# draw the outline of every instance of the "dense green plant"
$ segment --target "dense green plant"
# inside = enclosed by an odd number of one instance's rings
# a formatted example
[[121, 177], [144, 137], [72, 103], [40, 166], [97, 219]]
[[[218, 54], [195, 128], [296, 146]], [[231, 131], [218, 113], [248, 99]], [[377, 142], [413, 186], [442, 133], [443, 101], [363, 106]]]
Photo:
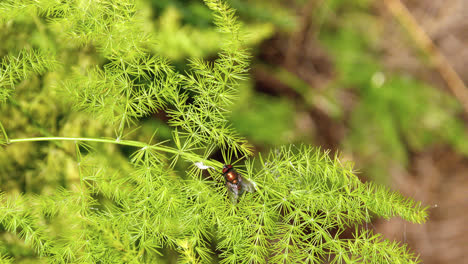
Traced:
[[[1, 86], [1, 174], [0, 219], [1, 229], [0, 257], [3, 262], [112, 263], [320, 263], [327, 261], [334, 263], [413, 263], [419, 261], [404, 245], [388, 241], [359, 226], [375, 215], [386, 218], [398, 216], [415, 223], [424, 222], [428, 214], [420, 204], [382, 187], [358, 181], [351, 167], [310, 146], [281, 146], [265, 157], [247, 158], [251, 151], [249, 144], [232, 129], [227, 120], [230, 105], [236, 100], [238, 83], [245, 78], [249, 56], [243, 47], [241, 28], [232, 10], [219, 0], [204, 0], [215, 16], [215, 23], [225, 35], [224, 45], [215, 62], [191, 59], [187, 73], [179, 73], [164, 59], [151, 54], [153, 38], [141, 30], [143, 21], [138, 20], [139, 8], [133, 1], [39, 1], [3, 1], [0, 6], [3, 27], [18, 40], [14, 32], [18, 26], [35, 33], [34, 27], [40, 28], [40, 35], [31, 38], [2, 59]], [[228, 199], [220, 171], [223, 164], [209, 157], [219, 148], [226, 162], [231, 163], [237, 157], [245, 157], [245, 166], [235, 166], [244, 176], [256, 184], [258, 192], [245, 194], [235, 203]], [[146, 118], [159, 111], [167, 113], [171, 139], [165, 143]], [[355, 230], [352, 239], [340, 236], [348, 227]], [[143, 125], [138, 134], [129, 132], [136, 124]], [[14, 42], [6, 45], [13, 50]]]
[[[289, 143], [294, 136], [293, 132], [294, 124], [294, 109], [293, 104], [285, 99], [269, 96], [264, 94], [251, 92], [248, 86], [243, 86], [239, 99], [232, 110], [232, 114], [230, 118], [234, 128], [241, 134], [246, 136], [254, 143], [269, 146], [273, 146]], [[252, 112], [257, 113], [252, 115]]]
[[[290, 7], [291, 3], [281, 3], [281, 1], [252, 0], [248, 1], [232, 0], [225, 1], [233, 8], [237, 10], [236, 13], [251, 25], [251, 23], [256, 23], [256, 22], [273, 24], [276, 28], [284, 30], [290, 30], [294, 28], [296, 24], [294, 11], [290, 8], [284, 8], [286, 7]], [[199, 1], [195, 0], [151, 0], [150, 2], [155, 8], [157, 13], [160, 12], [164, 12], [168, 7], [177, 9], [177, 12], [181, 14], [183, 24], [194, 25], [200, 28], [209, 28], [211, 25], [211, 11]], [[292, 4], [299, 4], [300, 0], [299, 0]]]
[[[161, 14], [158, 18], [158, 22], [155, 27], [157, 31], [157, 44], [154, 48], [156, 53], [175, 61], [179, 61], [188, 57], [204, 57], [213, 56], [222, 48], [224, 40], [224, 36], [213, 27], [198, 28], [188, 24], [183, 24], [182, 15], [179, 10], [169, 5]], [[245, 45], [251, 46], [272, 35], [273, 31], [273, 26], [269, 23], [250, 23], [244, 33], [248, 37], [244, 38]], [[183, 67], [182, 64], [177, 66]]]
[[376, 17], [370, 15], [370, 6], [374, 1], [363, 0], [358, 2], [332, 1], [316, 12], [325, 14], [334, 13], [331, 17], [325, 17], [320, 22], [323, 27], [321, 33], [320, 38], [332, 56], [337, 70], [338, 79], [331, 85], [336, 89], [351, 89], [359, 95], [359, 100], [352, 111], [349, 123], [350, 131], [343, 143], [344, 147], [353, 152], [358, 160], [365, 166], [364, 170], [375, 180], [386, 183], [389, 168], [397, 164], [405, 166], [408, 162], [409, 151], [420, 151], [433, 144], [442, 143], [449, 145], [461, 154], [468, 155], [467, 137], [465, 131], [465, 126], [458, 116], [462, 109], [453, 97], [448, 94], [405, 73], [390, 72], [380, 63], [382, 59], [381, 48], [388, 39], [380, 32], [382, 26]]

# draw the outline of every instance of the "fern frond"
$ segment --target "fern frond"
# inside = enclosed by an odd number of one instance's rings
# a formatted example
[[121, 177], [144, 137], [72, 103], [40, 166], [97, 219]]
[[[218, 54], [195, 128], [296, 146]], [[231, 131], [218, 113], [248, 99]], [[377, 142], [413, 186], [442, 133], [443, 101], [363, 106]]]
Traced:
[[[190, 59], [188, 72], [177, 73], [167, 60], [150, 55], [147, 50], [153, 39], [142, 30], [135, 1], [104, 0], [76, 1], [42, 0], [10, 1], [0, 2], [0, 14], [12, 12], [0, 21], [20, 18], [22, 11], [37, 15], [47, 21], [46, 28], [68, 43], [57, 45], [57, 50], [84, 45], [97, 49], [100, 64], [89, 67], [81, 61], [73, 67], [76, 71], [57, 87], [67, 92], [67, 98], [78, 110], [89, 113], [113, 125], [118, 138], [92, 137], [61, 137], [9, 138], [1, 123], [0, 144], [18, 144], [22, 142], [66, 141], [74, 144], [58, 146], [70, 162], [62, 165], [73, 173], [63, 173], [62, 189], [52, 185], [40, 195], [0, 195], [0, 224], [8, 234], [24, 241], [30, 252], [34, 252], [45, 262], [66, 263], [153, 263], [165, 256], [168, 262], [207, 263], [218, 261], [222, 263], [293, 263], [409, 262], [418, 260], [404, 246], [386, 241], [370, 232], [360, 231], [357, 227], [372, 216], [388, 218], [398, 216], [413, 222], [425, 222], [427, 208], [388, 189], [360, 181], [349, 166], [342, 164], [339, 159], [310, 146], [283, 146], [272, 151], [267, 158], [255, 163], [250, 158], [244, 167], [234, 162], [237, 171], [256, 188], [256, 192], [245, 192], [239, 195], [237, 203], [231, 203], [221, 171], [222, 163], [210, 158], [218, 150], [226, 163], [251, 153], [248, 141], [237, 133], [228, 122], [231, 107], [238, 95], [238, 86], [246, 77], [250, 58], [243, 46], [243, 33], [233, 10], [220, 0], [204, 1], [214, 14], [214, 22], [225, 38], [221, 52], [214, 61]], [[56, 67], [54, 59], [42, 51], [25, 50], [16, 55], [7, 55], [1, 64], [0, 83], [8, 95], [17, 82], [34, 74], [42, 74]], [[138, 139], [123, 139], [125, 128], [158, 111], [167, 113], [173, 129], [164, 140], [154, 144], [143, 132]], [[354, 239], [343, 239], [341, 234], [350, 227], [357, 230]], [[100, 154], [95, 144], [112, 145], [107, 154]], [[38, 159], [51, 149], [39, 147]], [[82, 120], [65, 125], [84, 127]], [[58, 133], [82, 133], [66, 128]], [[47, 166], [61, 167], [61, 160]], [[10, 261], [1, 250], [0, 259]], [[48, 159], [58, 158], [50, 152]], [[162, 138], [155, 131], [156, 139]]]
[[232, 104], [237, 96], [237, 86], [247, 72], [249, 63], [249, 56], [243, 48], [239, 30], [240, 26], [236, 19], [234, 11], [221, 1], [205, 1], [208, 7], [214, 11], [214, 20], [220, 31], [227, 34], [226, 43], [214, 64], [206, 62], [201, 59], [194, 59], [190, 61], [191, 71], [185, 74], [182, 84], [182, 88], [193, 93], [193, 104], [187, 104], [187, 96], [175, 96], [174, 103], [175, 108], [168, 111], [171, 118], [170, 122], [171, 126], [179, 126], [189, 133], [197, 135], [197, 140], [207, 144], [214, 143], [224, 149], [230, 148], [243, 155], [251, 155], [251, 150], [245, 139], [241, 137], [230, 128], [227, 120], [228, 106]]
[[14, 259], [8, 256], [3, 256], [5, 255], [0, 254], [0, 261], [2, 261], [2, 263], [7, 264], [14, 263]]
[[[418, 223], [425, 220], [427, 216], [426, 210], [410, 199], [401, 196], [384, 188], [369, 189], [368, 184], [361, 183], [348, 167], [342, 165], [337, 158], [332, 158], [318, 150], [305, 146], [284, 146], [272, 152], [267, 160], [262, 163], [262, 170], [246, 176], [257, 184], [260, 194], [251, 201], [241, 200], [239, 206], [242, 210], [235, 213], [241, 219], [248, 219], [249, 223], [238, 233], [242, 236], [241, 241], [254, 241], [258, 243], [248, 243], [240, 242], [229, 232], [241, 226], [235, 218], [230, 217], [222, 222], [219, 234], [223, 240], [217, 245], [228, 252], [223, 253], [227, 264], [231, 257], [246, 263], [251, 257], [260, 263], [265, 263], [268, 255], [272, 262], [296, 263], [307, 258], [313, 263], [321, 263], [324, 259], [316, 256], [332, 257], [334, 263], [352, 263], [365, 249], [352, 248], [338, 236], [349, 226], [357, 226], [369, 219], [369, 210], [381, 217], [399, 216], [407, 220]], [[398, 248], [391, 257], [379, 249], [375, 251], [377, 262], [382, 259], [395, 260], [407, 259], [411, 261], [417, 259], [398, 244], [391, 245]], [[243, 247], [242, 251], [253, 255], [244, 255], [234, 251], [233, 246], [236, 242]], [[259, 251], [258, 244], [271, 244], [266, 251]], [[382, 247], [389, 246], [389, 242], [383, 242]], [[315, 256], [311, 256], [311, 251]]]
[[66, 90], [70, 100], [75, 104], [76, 108], [90, 113], [111, 124], [118, 125], [120, 130], [133, 123], [137, 119], [148, 115], [156, 111], [166, 107], [168, 103], [167, 94], [171, 94], [174, 87], [177, 77], [165, 60], [154, 57], [134, 57], [128, 60], [116, 57], [112, 61], [105, 65], [103, 69], [97, 68], [89, 70], [86, 75], [77, 73], [73, 78], [64, 83], [64, 89]]
[[10, 197], [5, 197], [1, 194], [0, 199], [0, 222], [8, 232], [17, 233], [20, 238], [24, 240], [25, 243], [31, 247], [42, 256], [47, 256], [50, 252], [53, 243], [46, 237], [44, 228], [38, 224], [40, 222], [37, 216], [31, 214], [27, 204], [27, 199], [21, 196], [18, 196], [13, 199]]
[[43, 74], [49, 70], [53, 70], [59, 65], [52, 54], [40, 50], [32, 49], [25, 49], [16, 54], [9, 54], [3, 58], [0, 64], [0, 102], [6, 100], [14, 89], [16, 83], [20, 81], [28, 78], [33, 74]]
[[396, 241], [392, 242], [383, 239], [381, 234], [374, 234], [370, 231], [357, 231], [357, 229], [353, 239], [348, 240], [344, 245], [347, 248], [349, 253], [354, 257], [354, 261], [358, 261], [361, 263], [373, 263], [377, 264], [382, 263], [420, 263], [415, 254], [410, 252], [406, 245], [403, 245]]
[[421, 203], [415, 201], [396, 192], [390, 190], [386, 187], [377, 185], [373, 183], [366, 183], [358, 187], [362, 190], [360, 195], [369, 194], [364, 196], [362, 201], [366, 204], [369, 210], [384, 218], [388, 219], [395, 216], [399, 216], [408, 221], [415, 223], [424, 223], [428, 217], [427, 212], [428, 207], [422, 207]]

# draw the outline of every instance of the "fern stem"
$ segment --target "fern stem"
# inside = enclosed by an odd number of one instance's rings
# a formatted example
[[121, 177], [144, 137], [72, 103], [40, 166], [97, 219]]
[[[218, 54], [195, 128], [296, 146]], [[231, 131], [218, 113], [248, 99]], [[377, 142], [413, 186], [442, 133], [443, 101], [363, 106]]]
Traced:
[[30, 138], [22, 138], [12, 139], [8, 142], [13, 143], [27, 142], [48, 141], [73, 141], [94, 142], [109, 143], [123, 145], [138, 147], [143, 147], [148, 145], [146, 144], [138, 141], [120, 140], [113, 139], [97, 138], [92, 138], [70, 137], [32, 137]]
[[5, 138], [6, 143], [8, 144], [10, 142], [7, 134], [6, 131], [3, 126], [1, 122], [0, 123], [0, 128], [2, 131]]
[[[193, 153], [186, 152], [171, 147], [160, 145], [150, 145], [146, 143], [138, 141], [114, 139], [96, 138], [69, 137], [32, 137], [30, 138], [20, 138], [7, 140], [7, 144], [16, 143], [27, 142], [50, 141], [63, 141], [86, 142], [95, 142], [115, 144], [129, 146], [139, 148], [151, 148], [163, 152], [182, 156], [186, 158], [191, 161], [203, 161], [206, 165], [220, 168], [223, 165], [217, 161], [207, 160]], [[0, 128], [4, 128], [1, 125], [0, 123]]]

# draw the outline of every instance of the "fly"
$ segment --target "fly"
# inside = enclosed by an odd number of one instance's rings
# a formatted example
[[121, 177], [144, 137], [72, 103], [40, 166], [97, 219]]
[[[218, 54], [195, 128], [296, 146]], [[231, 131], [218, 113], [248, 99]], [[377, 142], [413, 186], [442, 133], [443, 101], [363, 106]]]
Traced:
[[226, 186], [228, 190], [229, 195], [234, 203], [236, 203], [239, 196], [243, 194], [246, 191], [251, 193], [255, 192], [255, 184], [245, 178], [232, 167], [232, 165], [224, 165], [222, 172], [226, 181]]

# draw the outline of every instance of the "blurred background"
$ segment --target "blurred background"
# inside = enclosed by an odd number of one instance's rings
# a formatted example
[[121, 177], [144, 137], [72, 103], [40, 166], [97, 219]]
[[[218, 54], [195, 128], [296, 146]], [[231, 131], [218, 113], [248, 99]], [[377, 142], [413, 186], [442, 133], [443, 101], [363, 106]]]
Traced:
[[[412, 225], [399, 219], [385, 220], [376, 219], [368, 228], [382, 233], [389, 239], [405, 242], [420, 255], [423, 263], [465, 263], [468, 256], [468, 135], [468, 91], [465, 86], [468, 79], [468, 0], [427, 1], [405, 0], [355, 0], [229, 0], [244, 24], [249, 37], [246, 42], [252, 53], [251, 79], [241, 86], [240, 100], [233, 105], [232, 125], [253, 144], [257, 152], [264, 152], [278, 144], [305, 142], [340, 155], [345, 160], [353, 161], [361, 179], [376, 181], [430, 206], [428, 223], [421, 225]], [[208, 59], [214, 58], [222, 41], [213, 29], [210, 14], [200, 1], [166, 0], [153, 0], [152, 5], [157, 25], [158, 52], [181, 66], [189, 56], [201, 56]]]
[[[252, 54], [250, 78], [241, 84], [239, 98], [233, 105], [231, 121], [236, 130], [253, 144], [255, 151], [265, 153], [279, 144], [304, 143], [322, 148], [340, 156], [343, 161], [353, 161], [362, 181], [375, 181], [389, 186], [429, 207], [429, 221], [422, 225], [413, 225], [398, 219], [387, 220], [375, 219], [367, 228], [384, 234], [386, 238], [407, 243], [427, 264], [465, 263], [468, 256], [468, 92], [466, 84], [468, 80], [468, 0], [438, 0], [428, 1], [405, 0], [227, 0], [244, 24], [245, 42]], [[50, 98], [59, 98], [54, 89], [54, 82], [72, 71], [72, 65], [83, 68], [104, 62], [93, 47], [72, 47], [60, 55], [65, 62], [63, 72], [32, 78], [19, 84], [9, 105], [0, 105], [1, 114], [8, 118], [4, 124], [12, 137], [43, 136], [115, 136], [112, 128], [91, 119], [85, 114], [72, 112], [66, 104], [57, 104]], [[212, 15], [201, 0], [140, 0], [145, 29], [157, 38], [157, 44], [151, 52], [169, 58], [180, 72], [186, 70], [187, 58], [196, 57], [213, 60], [224, 43], [212, 22]], [[77, 180], [73, 145], [65, 152], [60, 144], [35, 143], [9, 147], [0, 154], [0, 188], [8, 191], [45, 193], [59, 186], [66, 187]], [[23, 44], [51, 48], [70, 44], [57, 38], [43, 38], [54, 34], [42, 28], [47, 19], [37, 18], [34, 23], [19, 20], [0, 33], [1, 39], [7, 40], [0, 49], [2, 57], [12, 47]], [[172, 138], [165, 113], [158, 113], [142, 121], [140, 130], [132, 139], [146, 141], [157, 128], [159, 140]], [[111, 160], [104, 158], [98, 162], [121, 168], [128, 157], [127, 153]], [[97, 146], [108, 153], [115, 153], [116, 146]], [[10, 239], [12, 251], [15, 237], [2, 234], [5, 240]], [[18, 254], [34, 254], [23, 248], [17, 248]]]

